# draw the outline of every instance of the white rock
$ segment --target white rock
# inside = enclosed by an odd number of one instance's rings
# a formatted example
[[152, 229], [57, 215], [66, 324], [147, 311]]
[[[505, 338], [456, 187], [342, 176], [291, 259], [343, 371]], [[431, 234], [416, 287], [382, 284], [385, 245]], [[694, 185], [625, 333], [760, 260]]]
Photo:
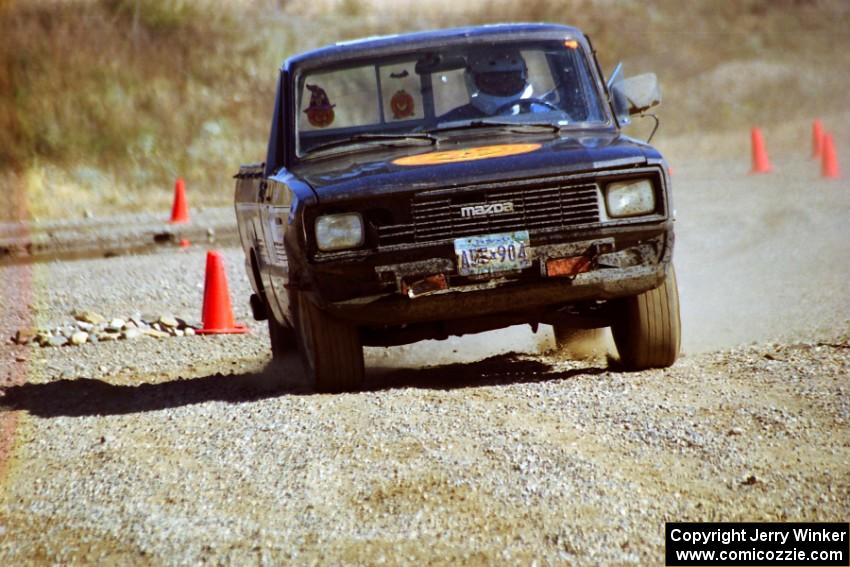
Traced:
[[92, 311], [82, 310], [74, 310], [71, 315], [78, 321], [82, 321], [88, 323], [94, 324], [98, 324], [104, 322], [105, 318], [98, 314]]
[[68, 344], [68, 338], [61, 335], [55, 335], [57, 336], [52, 336], [47, 339], [47, 344], [50, 346], [59, 347], [64, 346]]
[[142, 336], [142, 332], [138, 329], [132, 328], [126, 330], [121, 333], [122, 338], [126, 340], [131, 340], [136, 339]]
[[140, 331], [146, 335], [155, 338], [166, 338], [170, 336], [167, 332], [165, 332], [155, 329], [144, 329]]
[[70, 341], [72, 345], [80, 345], [84, 344], [88, 341], [89, 337], [88, 333], [84, 331], [77, 331], [70, 336]]

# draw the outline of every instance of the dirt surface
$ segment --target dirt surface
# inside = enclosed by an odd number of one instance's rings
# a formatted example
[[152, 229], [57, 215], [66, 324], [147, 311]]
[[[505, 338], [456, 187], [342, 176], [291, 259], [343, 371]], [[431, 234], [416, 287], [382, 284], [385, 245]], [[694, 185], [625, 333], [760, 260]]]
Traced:
[[[746, 160], [671, 160], [678, 220], [676, 261], [683, 313], [684, 355], [672, 369], [625, 373], [604, 357], [577, 363], [548, 352], [552, 332], [543, 326], [536, 336], [526, 326], [446, 341], [367, 351], [368, 387], [358, 394], [318, 395], [302, 380], [296, 360], [270, 367], [266, 329], [252, 321], [251, 335], [139, 340], [54, 349], [0, 345], [4, 413], [0, 414], [0, 564], [42, 563], [400, 563], [643, 564], [662, 563], [664, 521], [847, 521], [850, 511], [850, 244], [845, 237], [850, 208], [848, 181], [825, 181], [803, 151], [774, 156], [776, 174], [748, 177]], [[188, 251], [0, 267], [0, 334], [6, 338], [25, 325], [58, 325], [75, 308], [94, 309], [110, 316], [166, 311], [195, 322], [200, 316], [205, 249], [191, 247]], [[247, 285], [239, 249], [223, 249], [237, 319], [249, 321]]]

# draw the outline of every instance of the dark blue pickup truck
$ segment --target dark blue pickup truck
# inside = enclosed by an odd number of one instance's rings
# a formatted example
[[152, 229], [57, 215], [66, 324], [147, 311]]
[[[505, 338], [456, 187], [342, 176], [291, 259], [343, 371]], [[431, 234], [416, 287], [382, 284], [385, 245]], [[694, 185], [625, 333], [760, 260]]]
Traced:
[[253, 292], [251, 303], [255, 319], [268, 321], [275, 357], [297, 348], [319, 391], [356, 389], [364, 377], [363, 345], [388, 346], [483, 331], [519, 324], [552, 324], [559, 339], [572, 330], [611, 327], [622, 365], [629, 370], [672, 365], [678, 355], [680, 340], [678, 294], [672, 262], [673, 220], [668, 169], [656, 148], [620, 133], [632, 114], [642, 114], [661, 100], [654, 74], [625, 78], [617, 72], [605, 83], [589, 39], [577, 28], [547, 24], [506, 24], [434, 31], [345, 42], [292, 57], [281, 67], [265, 163], [240, 167], [234, 204]]

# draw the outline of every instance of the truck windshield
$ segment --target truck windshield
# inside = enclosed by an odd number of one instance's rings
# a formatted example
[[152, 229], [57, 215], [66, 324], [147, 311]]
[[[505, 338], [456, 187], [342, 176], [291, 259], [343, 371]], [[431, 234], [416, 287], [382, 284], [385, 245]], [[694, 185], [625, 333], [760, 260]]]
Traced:
[[437, 49], [415, 54], [387, 56], [331, 69], [316, 69], [296, 74], [296, 151], [299, 156], [307, 156], [313, 148], [333, 146], [344, 147], [346, 138], [362, 148], [364, 135], [380, 134], [384, 142], [388, 136], [405, 137], [412, 133], [445, 132], [462, 133], [465, 125], [480, 127], [483, 122], [495, 125], [548, 124], [558, 128], [584, 127], [610, 124], [585, 55], [578, 41], [568, 40], [515, 43], [489, 43]]

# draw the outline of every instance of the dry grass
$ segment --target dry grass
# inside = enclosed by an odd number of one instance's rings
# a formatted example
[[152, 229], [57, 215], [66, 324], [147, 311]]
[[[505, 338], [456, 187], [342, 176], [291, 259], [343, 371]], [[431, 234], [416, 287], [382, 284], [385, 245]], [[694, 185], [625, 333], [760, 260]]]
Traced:
[[850, 66], [850, 54], [833, 47], [849, 44], [850, 4], [843, 1], [790, 0], [696, 1], [683, 10], [679, 1], [590, 0], [483, 0], [468, 2], [393, 0], [233, 0], [225, 3], [207, 0], [0, 0], [0, 135], [0, 218], [75, 216], [90, 208], [98, 215], [116, 211], [167, 207], [174, 177], [186, 176], [195, 205], [230, 203], [231, 175], [241, 162], [263, 159], [277, 66], [287, 55], [341, 39], [429, 28], [501, 21], [553, 21], [575, 24], [591, 34], [606, 72], [622, 59], [630, 72], [657, 71], [665, 88], [662, 134], [679, 136], [705, 131], [720, 131], [793, 118], [803, 120], [847, 110], [850, 80], [841, 70]]

